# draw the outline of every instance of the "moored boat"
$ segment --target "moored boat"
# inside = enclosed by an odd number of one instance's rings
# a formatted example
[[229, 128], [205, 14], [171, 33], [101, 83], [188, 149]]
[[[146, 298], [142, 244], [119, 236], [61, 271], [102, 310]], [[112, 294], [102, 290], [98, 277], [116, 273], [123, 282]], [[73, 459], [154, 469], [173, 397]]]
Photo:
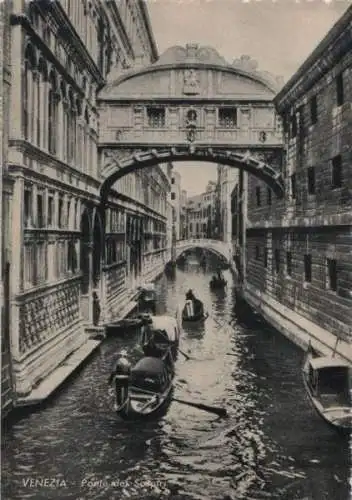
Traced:
[[352, 417], [350, 393], [351, 368], [348, 363], [331, 356], [315, 356], [310, 344], [303, 362], [302, 372], [304, 385], [308, 396], [313, 406], [319, 415], [330, 425], [336, 429], [343, 432], [350, 432], [352, 425]]
[[141, 310], [149, 310], [155, 313], [156, 307], [157, 298], [156, 289], [154, 283], [144, 283], [140, 288], [139, 305]]

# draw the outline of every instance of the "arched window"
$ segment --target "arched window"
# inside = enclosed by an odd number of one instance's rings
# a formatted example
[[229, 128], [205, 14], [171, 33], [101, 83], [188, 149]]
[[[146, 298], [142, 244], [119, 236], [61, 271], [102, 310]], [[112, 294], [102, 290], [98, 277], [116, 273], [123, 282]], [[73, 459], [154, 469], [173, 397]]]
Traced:
[[23, 78], [23, 133], [26, 140], [31, 140], [33, 136], [33, 125], [32, 121], [34, 116], [34, 108], [33, 75], [33, 71], [35, 70], [36, 64], [35, 55], [33, 47], [29, 44], [28, 44], [25, 51], [25, 60]]
[[51, 154], [57, 154], [57, 136], [58, 126], [57, 122], [58, 118], [58, 94], [57, 83], [56, 78], [54, 73], [52, 72], [49, 78], [49, 84], [50, 86], [48, 96], [48, 149]]

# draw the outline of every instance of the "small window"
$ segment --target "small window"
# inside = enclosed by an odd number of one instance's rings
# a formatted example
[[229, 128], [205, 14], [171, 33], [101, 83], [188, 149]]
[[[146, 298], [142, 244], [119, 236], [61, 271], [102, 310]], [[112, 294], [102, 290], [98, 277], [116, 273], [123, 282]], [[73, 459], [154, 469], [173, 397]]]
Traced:
[[264, 252], [264, 267], [267, 268], [268, 264], [268, 248], [265, 247]]
[[32, 191], [29, 189], [25, 189], [24, 194], [24, 223], [25, 227], [29, 227], [32, 223], [33, 208], [32, 205]]
[[272, 192], [270, 188], [268, 186], [267, 191], [267, 203], [270, 207], [272, 204]]
[[176, 195], [173, 191], [171, 194], [171, 200], [175, 200], [176, 199]]
[[327, 287], [328, 289], [333, 291], [337, 291], [337, 261], [334, 259], [327, 259]]
[[305, 254], [304, 257], [304, 270], [305, 282], [311, 282], [312, 276], [312, 259], [311, 254]]
[[219, 126], [223, 128], [235, 128], [237, 125], [237, 108], [225, 107], [223, 108], [219, 108]]
[[277, 273], [279, 273], [280, 269], [280, 251], [279, 249], [275, 249], [274, 255], [275, 271]]
[[292, 199], [296, 199], [296, 173], [293, 173], [290, 177], [290, 187], [291, 197]]
[[261, 193], [260, 188], [258, 185], [256, 188], [256, 205], [259, 207], [261, 204]]
[[164, 128], [165, 126], [165, 109], [163, 108], [152, 107], [147, 109], [148, 123], [149, 127], [154, 128]]
[[295, 138], [297, 134], [297, 118], [296, 114], [293, 114], [291, 118], [291, 138]]
[[260, 259], [260, 247], [257, 245], [256, 244], [255, 251], [255, 259], [258, 260]]
[[341, 155], [336, 155], [332, 160], [332, 188], [338, 188], [342, 187], [342, 159]]
[[287, 251], [286, 254], [286, 267], [287, 275], [290, 276], [292, 275], [292, 253], [291, 251]]
[[341, 72], [336, 78], [336, 88], [337, 102], [337, 106], [342, 106], [344, 103], [344, 88], [343, 75]]
[[49, 227], [52, 227], [54, 222], [54, 195], [50, 193], [49, 192], [48, 201], [48, 218], [47, 223]]
[[38, 228], [42, 228], [44, 225], [44, 210], [43, 195], [42, 193], [38, 193], [37, 196], [37, 226]]
[[313, 124], [317, 123], [318, 116], [317, 109], [317, 97], [316, 95], [312, 97], [310, 101], [310, 109], [311, 123]]
[[58, 227], [61, 228], [63, 227], [63, 200], [64, 199], [60, 198], [58, 204]]
[[171, 179], [171, 184], [175, 184], [175, 179], [173, 176]]
[[308, 193], [311, 194], [315, 194], [315, 167], [309, 167], [307, 170], [307, 184]]

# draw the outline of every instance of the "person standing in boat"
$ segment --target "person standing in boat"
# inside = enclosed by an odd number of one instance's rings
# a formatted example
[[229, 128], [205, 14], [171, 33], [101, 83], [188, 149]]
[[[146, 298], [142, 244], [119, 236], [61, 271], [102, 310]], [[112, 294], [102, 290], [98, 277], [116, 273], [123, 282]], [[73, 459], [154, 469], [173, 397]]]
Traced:
[[224, 281], [224, 279], [221, 268], [218, 268], [217, 273], [217, 277], [218, 281]]
[[200, 315], [199, 316], [204, 314], [204, 308], [203, 304], [200, 300], [196, 298], [192, 290], [188, 290], [186, 294], [186, 305], [185, 307], [187, 312], [187, 316], [189, 317], [196, 316]]

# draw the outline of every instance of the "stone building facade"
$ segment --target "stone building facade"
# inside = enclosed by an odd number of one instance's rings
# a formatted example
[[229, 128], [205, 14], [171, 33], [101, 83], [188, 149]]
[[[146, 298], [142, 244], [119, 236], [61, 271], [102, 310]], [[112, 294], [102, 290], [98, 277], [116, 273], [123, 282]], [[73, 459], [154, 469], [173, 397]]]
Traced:
[[352, 119], [352, 71], [351, 67], [352, 55], [352, 8], [349, 8], [275, 98], [276, 109], [283, 119], [286, 157], [284, 172], [286, 193], [283, 200], [278, 200], [267, 186], [252, 176], [248, 176], [246, 236], [245, 295], [249, 302], [265, 311], [266, 317], [279, 324], [282, 317], [287, 321], [312, 332], [319, 328], [349, 342], [352, 337], [352, 263], [351, 258], [352, 236], [352, 178], [351, 155]]
[[11, 59], [10, 26], [9, 20], [10, 12], [10, 2], [6, 0], [0, 3], [0, 37], [2, 50], [0, 52], [0, 191], [2, 194], [0, 204], [0, 242], [0, 320], [1, 342], [1, 401], [2, 415], [6, 416], [11, 409], [13, 404], [13, 386], [12, 379], [10, 343], [9, 304], [9, 263], [11, 259], [11, 248], [9, 244], [10, 240], [9, 199], [11, 190], [11, 186], [6, 182], [6, 174], [8, 155], [8, 140], [10, 123], [9, 119], [10, 103], [11, 77]]
[[10, 31], [12, 67], [11, 76], [9, 147], [4, 185], [6, 211], [3, 219], [7, 236], [7, 260], [10, 271], [9, 292], [5, 305], [9, 310], [9, 324], [14, 378], [18, 398], [24, 398], [70, 355], [85, 346], [88, 340], [87, 328], [121, 314], [139, 282], [154, 277], [166, 259], [169, 243], [167, 239], [167, 197], [171, 181], [160, 167], [127, 176], [112, 187], [104, 214], [100, 212], [101, 160], [98, 150], [100, 124], [96, 93], [110, 78], [139, 64], [141, 60], [152, 63], [157, 59], [157, 51], [144, 1], [139, 0], [115, 2], [91, 1], [26, 2], [16, 0], [12, 3], [8, 26]]

